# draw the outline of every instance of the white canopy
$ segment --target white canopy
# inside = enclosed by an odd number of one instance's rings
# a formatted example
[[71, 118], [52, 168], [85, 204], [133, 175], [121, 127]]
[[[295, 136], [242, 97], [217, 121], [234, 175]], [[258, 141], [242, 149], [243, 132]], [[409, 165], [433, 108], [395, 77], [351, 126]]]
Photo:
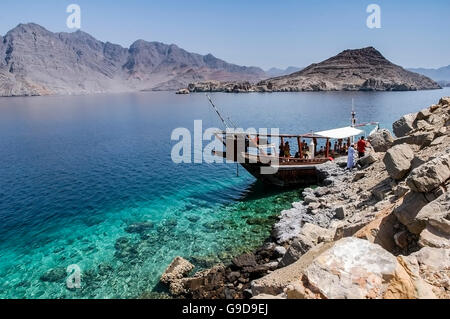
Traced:
[[353, 127], [343, 127], [345, 128], [340, 128], [319, 132], [318, 132], [314, 134], [319, 135], [326, 138], [335, 139], [343, 139], [359, 135], [363, 135], [364, 131], [357, 129]]

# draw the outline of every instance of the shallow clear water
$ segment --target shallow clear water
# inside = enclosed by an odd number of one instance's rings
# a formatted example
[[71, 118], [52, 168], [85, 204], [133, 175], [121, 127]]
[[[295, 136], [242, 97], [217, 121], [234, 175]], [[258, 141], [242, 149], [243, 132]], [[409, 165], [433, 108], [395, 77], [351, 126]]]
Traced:
[[[162, 288], [157, 285], [160, 275], [175, 256], [185, 256], [201, 268], [258, 246], [269, 234], [274, 218], [293, 201], [299, 198], [300, 190], [280, 192], [263, 187], [241, 169], [237, 178], [235, 165], [219, 164], [175, 164], [170, 161], [171, 131], [178, 126], [193, 129], [194, 119], [202, 119], [205, 127], [220, 125], [203, 94], [180, 96], [165, 92], [136, 94], [64, 97], [0, 98], [0, 298], [134, 298]], [[359, 122], [378, 120], [386, 127], [404, 113], [416, 111], [437, 101], [441, 96], [450, 95], [449, 88], [436, 91], [373, 93], [351, 92], [255, 94], [214, 94], [213, 98], [223, 111], [243, 127], [280, 127], [283, 133], [297, 133], [348, 125], [350, 118], [351, 98], [355, 99]], [[76, 263], [82, 270], [82, 290], [70, 291], [65, 286], [65, 267]], [[52, 276], [42, 276], [53, 268]]]

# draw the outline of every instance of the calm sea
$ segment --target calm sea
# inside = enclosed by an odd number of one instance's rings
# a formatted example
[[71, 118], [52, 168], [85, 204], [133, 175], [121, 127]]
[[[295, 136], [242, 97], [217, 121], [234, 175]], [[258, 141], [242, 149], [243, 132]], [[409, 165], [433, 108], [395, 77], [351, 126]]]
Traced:
[[[299, 198], [300, 190], [278, 191], [263, 187], [241, 169], [237, 177], [235, 165], [219, 164], [173, 164], [170, 155], [173, 144], [170, 138], [173, 129], [183, 127], [193, 130], [194, 120], [202, 119], [204, 127], [220, 127], [220, 123], [202, 93], [184, 96], [163, 92], [133, 94], [60, 97], [0, 98], [0, 298], [132, 298], [156, 295], [164, 289], [157, 284], [160, 275], [175, 256], [187, 257], [200, 269], [260, 245], [269, 234], [271, 226], [278, 213]], [[350, 123], [351, 102], [353, 97], [359, 122], [380, 121], [383, 127], [390, 128], [392, 122], [405, 113], [417, 111], [438, 101], [441, 96], [450, 95], [450, 88], [433, 91], [371, 93], [353, 92], [250, 94], [213, 94], [213, 98], [222, 111], [243, 128], [254, 127], [280, 128], [283, 133], [301, 133], [345, 126]], [[69, 290], [66, 286], [66, 268], [74, 263], [81, 269], [81, 289]]]

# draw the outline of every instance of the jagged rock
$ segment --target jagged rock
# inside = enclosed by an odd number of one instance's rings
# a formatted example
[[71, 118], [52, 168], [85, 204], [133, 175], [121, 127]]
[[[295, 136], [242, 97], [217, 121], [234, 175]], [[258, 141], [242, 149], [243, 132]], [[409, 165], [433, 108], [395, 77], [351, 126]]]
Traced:
[[353, 180], [353, 182], [359, 181], [361, 179], [365, 177], [366, 173], [364, 172], [357, 172], [354, 177]]
[[430, 247], [441, 248], [450, 248], [450, 236], [448, 233], [444, 233], [437, 229], [429, 225], [427, 225], [425, 229], [420, 233], [419, 241], [418, 242], [421, 247], [426, 247], [426, 246]]
[[285, 247], [281, 246], [277, 246], [275, 249], [275, 251], [276, 255], [280, 257], [284, 256], [284, 255], [287, 251]]
[[435, 200], [425, 206], [420, 210], [415, 218], [417, 222], [422, 224], [425, 228], [420, 234], [419, 244], [422, 246], [428, 246], [442, 248], [450, 248], [450, 193], [445, 193]]
[[402, 137], [404, 136], [414, 129], [413, 124], [416, 118], [417, 114], [416, 113], [413, 113], [405, 115], [395, 122], [393, 124], [393, 130], [394, 134], [398, 137]]
[[193, 277], [183, 278], [175, 281], [170, 284], [170, 291], [174, 296], [185, 295], [191, 298], [200, 299], [204, 299], [219, 298], [224, 299], [226, 298], [225, 291], [225, 266], [220, 264], [209, 269], [196, 273]]
[[334, 235], [331, 230], [320, 227], [309, 223], [305, 223], [302, 228], [299, 235], [293, 242], [287, 251], [282, 258], [279, 264], [280, 267], [284, 267], [293, 263], [296, 261], [304, 254], [320, 242], [325, 241], [331, 241]]
[[395, 251], [395, 246], [396, 246], [394, 241], [395, 227], [397, 220], [396, 216], [391, 212], [393, 211], [392, 204], [385, 209], [378, 213], [375, 219], [355, 233], [354, 237], [360, 238], [379, 245], [388, 251], [392, 253]]
[[412, 278], [419, 298], [435, 298], [450, 299], [450, 249], [444, 249], [425, 247], [419, 251], [407, 256], [400, 256], [399, 261], [406, 267]]
[[428, 198], [422, 193], [409, 192], [403, 200], [402, 204], [395, 208], [394, 212], [400, 222], [408, 228], [408, 230], [414, 234], [420, 234], [425, 227], [425, 222], [421, 221], [416, 218], [420, 210], [427, 205], [430, 201], [435, 199], [434, 194], [427, 194]]
[[424, 120], [428, 119], [430, 117], [432, 113], [429, 108], [427, 108], [418, 112], [417, 115], [416, 119], [417, 121]]
[[382, 129], [377, 131], [368, 137], [368, 140], [376, 152], [385, 152], [393, 145], [394, 139], [391, 134], [389, 130], [385, 129]]
[[373, 154], [369, 154], [359, 159], [358, 162], [359, 165], [364, 168], [369, 166], [377, 161], [377, 157]]
[[346, 210], [344, 206], [339, 206], [341, 207], [337, 207], [334, 212], [335, 213], [334, 217], [338, 219], [342, 219], [341, 220], [345, 218], [347, 214]]
[[396, 139], [393, 144], [394, 146], [403, 144], [407, 144], [412, 146], [416, 146], [420, 148], [422, 148], [426, 147], [430, 145], [434, 138], [434, 134], [432, 133], [419, 133], [421, 132], [409, 135]]
[[232, 263], [238, 268], [250, 267], [254, 267], [257, 265], [256, 258], [254, 254], [248, 253], [250, 254], [244, 254], [237, 257], [232, 260]]
[[299, 280], [303, 275], [302, 270], [309, 264], [319, 255], [330, 247], [334, 245], [334, 243], [320, 243], [303, 255], [294, 263], [286, 267], [280, 268], [265, 276], [251, 282], [252, 295], [256, 296], [260, 294], [266, 294], [277, 295], [283, 293], [284, 289], [291, 283]]
[[432, 191], [437, 188], [446, 181], [450, 178], [450, 153], [444, 153], [436, 158], [414, 169], [409, 176], [406, 181], [409, 187], [413, 190], [417, 192], [427, 193]]
[[386, 167], [387, 172], [393, 179], [398, 180], [402, 179], [409, 171], [411, 167], [411, 162], [414, 157], [414, 153], [412, 149], [406, 144], [402, 144], [394, 146], [387, 151], [383, 161]]
[[176, 257], [168, 267], [163, 274], [160, 279], [161, 283], [169, 284], [177, 280], [182, 278], [187, 274], [193, 269], [194, 269], [194, 265], [185, 259], [181, 257]]
[[440, 99], [439, 104], [439, 105], [443, 106], [450, 105], [450, 97], [444, 97]]

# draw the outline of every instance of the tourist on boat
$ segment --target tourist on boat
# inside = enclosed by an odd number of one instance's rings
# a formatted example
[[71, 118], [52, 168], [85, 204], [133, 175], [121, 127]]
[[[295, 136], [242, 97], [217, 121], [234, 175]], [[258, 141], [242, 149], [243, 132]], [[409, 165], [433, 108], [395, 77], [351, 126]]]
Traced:
[[324, 148], [325, 147], [321, 146], [319, 151], [318, 154], [319, 156], [323, 156], [324, 154]]
[[298, 151], [296, 152], [294, 157], [296, 158], [300, 158], [300, 155]]
[[291, 157], [290, 152], [290, 147], [289, 142], [286, 142], [284, 148], [284, 157], [289, 157], [287, 158]]
[[367, 143], [365, 140], [364, 136], [361, 136], [361, 137], [357, 144], [358, 156], [360, 158], [364, 157], [365, 155], [365, 154]]
[[285, 146], [284, 146], [282, 142], [279, 147], [279, 155], [280, 157], [284, 157], [285, 152], [284, 151]]
[[338, 143], [336, 140], [334, 143], [334, 149], [333, 147], [334, 153], [336, 153], [337, 155], [338, 151]]
[[355, 150], [353, 144], [350, 144], [350, 146], [348, 150], [347, 167], [347, 169], [352, 170], [354, 168], [355, 164]]
[[304, 140], [303, 139], [302, 144], [303, 150], [306, 151], [308, 150], [308, 143]]

